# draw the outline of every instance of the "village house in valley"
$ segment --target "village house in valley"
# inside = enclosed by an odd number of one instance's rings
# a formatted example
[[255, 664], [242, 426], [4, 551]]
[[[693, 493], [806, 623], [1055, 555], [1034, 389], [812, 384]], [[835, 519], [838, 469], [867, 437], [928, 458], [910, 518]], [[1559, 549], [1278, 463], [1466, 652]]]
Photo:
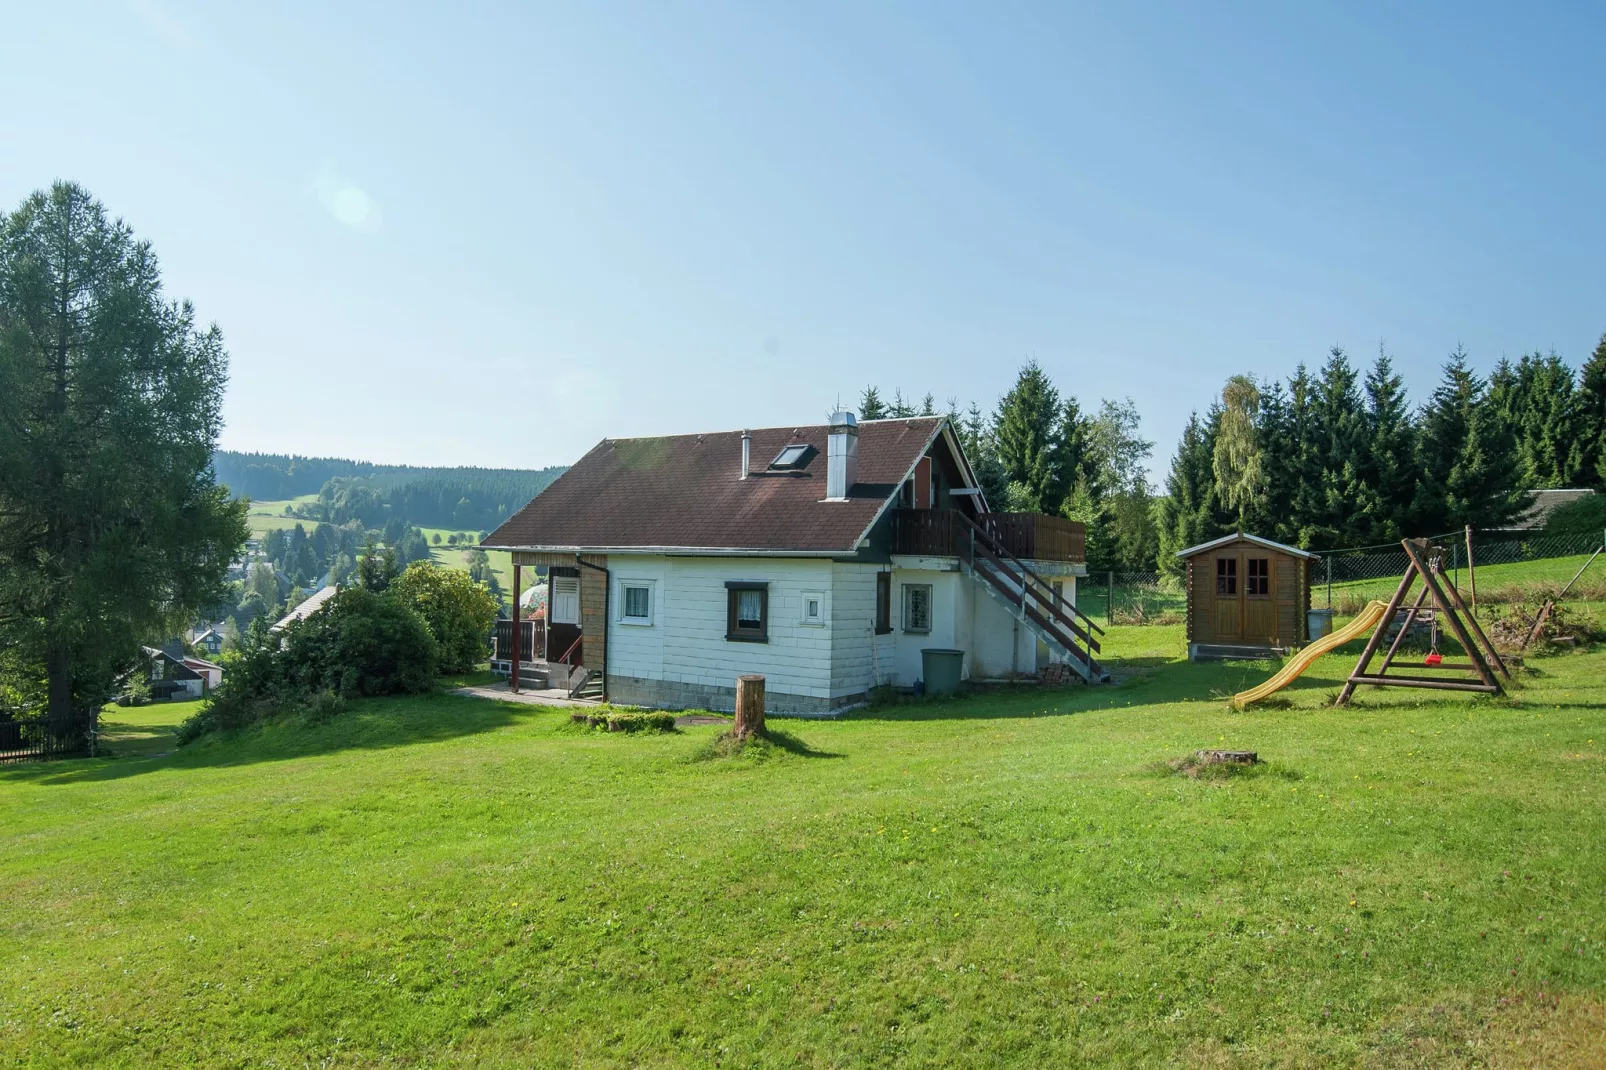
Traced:
[[[525, 624], [519, 670], [526, 686], [568, 685], [578, 695], [654, 707], [731, 709], [738, 675], [764, 674], [769, 713], [826, 716], [861, 701], [877, 685], [910, 686], [923, 679], [923, 650], [957, 651], [965, 679], [1005, 679], [1047, 670], [1101, 681], [1096, 627], [1075, 608], [1078, 577], [1086, 575], [1083, 526], [1055, 516], [991, 512], [950, 422], [942, 416], [857, 422], [852, 413], [837, 413], [827, 425], [603, 441], [485, 541], [484, 548], [512, 551], [516, 586], [528, 578], [548, 585], [546, 619]], [[497, 654], [503, 670], [512, 669], [511, 622], [501, 624]]]

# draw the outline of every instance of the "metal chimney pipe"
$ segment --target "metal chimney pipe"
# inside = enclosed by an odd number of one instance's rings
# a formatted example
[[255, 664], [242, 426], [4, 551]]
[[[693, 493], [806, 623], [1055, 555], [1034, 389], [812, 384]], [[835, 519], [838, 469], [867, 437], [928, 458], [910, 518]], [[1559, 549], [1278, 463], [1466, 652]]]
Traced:
[[849, 492], [857, 481], [858, 449], [858, 429], [855, 414], [842, 411], [831, 414], [828, 431], [826, 500], [845, 500]]
[[748, 478], [750, 466], [751, 436], [750, 431], [743, 429], [741, 437], [741, 466], [739, 479], [744, 480]]

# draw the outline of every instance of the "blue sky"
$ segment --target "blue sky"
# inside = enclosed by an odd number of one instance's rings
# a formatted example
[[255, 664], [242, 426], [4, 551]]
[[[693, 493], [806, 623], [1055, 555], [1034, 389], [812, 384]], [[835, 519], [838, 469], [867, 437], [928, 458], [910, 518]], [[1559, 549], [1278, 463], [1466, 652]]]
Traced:
[[96, 3], [21, 4], [7, 16], [0, 205], [63, 176], [81, 181], [157, 246], [169, 288], [223, 327], [233, 359], [224, 446], [402, 462], [534, 466], [571, 461], [601, 437], [811, 422], [870, 383], [991, 406], [1029, 356], [1091, 407], [1103, 396], [1135, 398], [1162, 472], [1185, 419], [1237, 371], [1282, 376], [1338, 343], [1366, 362], [1384, 342], [1419, 400], [1458, 341], [1485, 370], [1501, 356], [1552, 347], [1577, 366], [1606, 329], [1606, 81], [1598, 64], [1606, 13], [1600, 5], [1358, 4], [704, 4], [222, 5], [163, 0]]

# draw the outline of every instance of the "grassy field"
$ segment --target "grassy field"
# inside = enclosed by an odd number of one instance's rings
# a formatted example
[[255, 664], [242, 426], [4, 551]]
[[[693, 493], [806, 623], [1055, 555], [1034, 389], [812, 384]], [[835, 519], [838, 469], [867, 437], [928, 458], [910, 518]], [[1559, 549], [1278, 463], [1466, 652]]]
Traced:
[[[1475, 570], [1479, 595], [1490, 601], [1520, 600], [1524, 594], [1563, 587], [1590, 559], [1590, 554], [1479, 566]], [[1373, 599], [1388, 600], [1397, 587], [1401, 577], [1397, 574], [1374, 579], [1332, 584], [1331, 603], [1334, 607], [1353, 607]], [[1579, 579], [1576, 591], [1588, 592], [1595, 598], [1606, 592], [1606, 554], [1602, 554]], [[1318, 564], [1312, 591], [1312, 606], [1325, 606], [1329, 604], [1326, 584], [1321, 582]], [[1470, 577], [1465, 567], [1450, 573], [1464, 599], [1470, 599]]]
[[[779, 744], [732, 759], [708, 756], [715, 726], [649, 738], [576, 730], [561, 711], [441, 696], [360, 702], [327, 724], [288, 722], [169, 754], [163, 728], [187, 712], [181, 705], [114, 711], [111, 746], [128, 756], [0, 769], [0, 1060], [33, 1064], [771, 1066], [1596, 1066], [1606, 1064], [1606, 651], [1541, 658], [1515, 699], [1437, 699], [1421, 692], [1365, 692], [1350, 710], [1324, 706], [1354, 655], [1324, 658], [1279, 707], [1233, 713], [1221, 696], [1262, 679], [1272, 666], [1179, 664], [1180, 628], [1114, 629], [1108, 649], [1119, 687], [1020, 691], [861, 711], [839, 722], [785, 722]], [[1214, 745], [1257, 749], [1267, 764], [1226, 780], [1173, 775], [1165, 761]]]
[[261, 538], [271, 530], [291, 530], [299, 523], [310, 533], [320, 522], [284, 515], [286, 506], [309, 504], [317, 500], [318, 494], [308, 494], [294, 499], [273, 501], [251, 501], [248, 511], [247, 519], [251, 534], [254, 538]]

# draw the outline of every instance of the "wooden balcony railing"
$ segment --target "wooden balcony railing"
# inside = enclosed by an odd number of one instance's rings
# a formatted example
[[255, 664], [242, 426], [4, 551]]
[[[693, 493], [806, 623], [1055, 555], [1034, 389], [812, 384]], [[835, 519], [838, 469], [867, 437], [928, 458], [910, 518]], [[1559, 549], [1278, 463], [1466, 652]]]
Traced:
[[[1014, 556], [1021, 559], [1085, 564], [1085, 526], [1079, 522], [1039, 513], [985, 513], [975, 518], [975, 522], [989, 532]], [[926, 556], [958, 556], [969, 531], [964, 517], [955, 510], [898, 509], [894, 511], [892, 523], [893, 553]]]

